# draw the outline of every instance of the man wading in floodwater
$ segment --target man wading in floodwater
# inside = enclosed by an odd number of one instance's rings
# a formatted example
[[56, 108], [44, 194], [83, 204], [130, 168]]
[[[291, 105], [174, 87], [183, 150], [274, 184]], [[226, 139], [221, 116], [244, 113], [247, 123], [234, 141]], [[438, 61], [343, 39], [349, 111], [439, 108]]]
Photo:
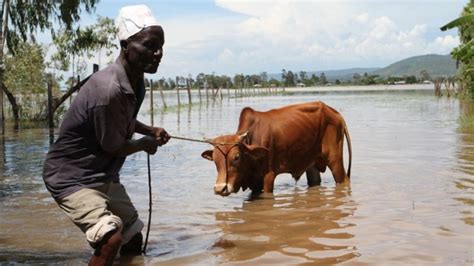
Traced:
[[[119, 179], [119, 172], [127, 156], [136, 152], [143, 151], [153, 155], [159, 146], [166, 144], [170, 137], [163, 128], [146, 126], [135, 119], [145, 95], [144, 80], [144, 73], [156, 73], [163, 54], [164, 32], [153, 16], [149, 8], [143, 5], [123, 7], [116, 20], [121, 49], [120, 54], [115, 63], [96, 73], [84, 84], [65, 116], [61, 126], [58, 139], [51, 147], [44, 163], [43, 176], [46, 186], [59, 206], [85, 234], [88, 242], [95, 250], [89, 265], [111, 265], [119, 249], [121, 255], [137, 255], [141, 254], [143, 224]], [[146, 136], [136, 140], [130, 139], [135, 131]]]

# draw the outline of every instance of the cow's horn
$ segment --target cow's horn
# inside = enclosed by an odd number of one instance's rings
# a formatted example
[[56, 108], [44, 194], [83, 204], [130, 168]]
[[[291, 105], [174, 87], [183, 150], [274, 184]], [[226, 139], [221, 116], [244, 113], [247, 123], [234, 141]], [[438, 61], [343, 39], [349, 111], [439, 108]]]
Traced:
[[247, 136], [248, 135], [248, 131], [246, 131], [246, 132], [240, 135], [239, 134], [239, 139], [240, 141], [244, 140]]

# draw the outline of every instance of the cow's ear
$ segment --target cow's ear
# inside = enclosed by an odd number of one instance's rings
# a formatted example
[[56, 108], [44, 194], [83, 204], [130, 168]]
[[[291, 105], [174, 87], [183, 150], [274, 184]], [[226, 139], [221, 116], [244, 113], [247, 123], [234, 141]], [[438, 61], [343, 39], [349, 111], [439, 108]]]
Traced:
[[266, 148], [261, 146], [249, 145], [245, 145], [244, 143], [245, 148], [245, 152], [249, 155], [250, 155], [252, 159], [256, 160], [260, 160], [268, 157], [269, 150]]
[[213, 150], [207, 150], [205, 151], [200, 155], [204, 158], [208, 160], [213, 161], [213, 156], [212, 158]]

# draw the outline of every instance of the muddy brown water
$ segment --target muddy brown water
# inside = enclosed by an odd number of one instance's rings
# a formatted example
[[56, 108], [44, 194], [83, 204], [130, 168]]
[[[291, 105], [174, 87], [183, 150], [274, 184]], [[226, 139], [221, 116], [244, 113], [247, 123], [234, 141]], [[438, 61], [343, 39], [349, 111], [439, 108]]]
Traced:
[[[430, 91], [385, 92], [298, 93], [284, 96], [265, 96], [231, 99], [154, 113], [154, 124], [163, 126], [173, 135], [200, 138], [235, 132], [240, 110], [247, 105], [260, 111], [295, 103], [321, 100], [339, 110], [346, 119], [353, 142], [353, 163], [351, 184], [336, 186], [329, 171], [322, 175], [322, 186], [308, 188], [303, 177], [297, 184], [288, 174], [277, 177], [274, 194], [252, 199], [248, 190], [225, 198], [212, 194], [216, 173], [214, 165], [200, 157], [201, 152], [209, 148], [206, 144], [172, 140], [152, 157], [153, 216], [147, 256], [117, 260], [119, 264], [148, 265], [259, 265], [263, 264], [294, 265], [346, 264], [350, 265], [413, 264], [448, 265], [472, 265], [474, 261], [474, 130], [463, 127], [463, 115], [474, 115], [474, 105], [454, 99], [435, 98]], [[0, 146], [0, 264], [85, 264], [92, 253], [83, 235], [60, 211], [45, 189], [41, 177], [42, 162], [49, 145], [48, 129], [24, 128], [18, 132], [8, 131]], [[122, 172], [122, 179], [144, 222], [148, 217], [147, 156], [140, 152], [128, 158]], [[143, 109], [139, 118], [145, 122], [150, 121], [150, 113]]]

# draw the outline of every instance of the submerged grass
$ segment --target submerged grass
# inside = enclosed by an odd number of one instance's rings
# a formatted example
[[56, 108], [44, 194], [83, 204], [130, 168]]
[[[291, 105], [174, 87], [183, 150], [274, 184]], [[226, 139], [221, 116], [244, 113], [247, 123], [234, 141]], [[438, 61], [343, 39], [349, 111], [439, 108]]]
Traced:
[[[161, 107], [153, 109], [153, 114], [166, 113], [177, 113], [183, 110], [187, 110], [197, 106], [202, 105], [202, 103], [198, 103], [187, 104], [173, 105], [165, 107]], [[152, 111], [148, 109], [147, 113], [149, 116], [152, 112]]]
[[467, 99], [462, 99], [464, 100], [460, 100], [461, 114], [459, 118], [459, 126], [461, 130], [466, 131], [472, 132], [474, 129], [474, 98], [473, 100]]
[[461, 116], [459, 119], [460, 128], [463, 129], [469, 130], [470, 129], [474, 130], [474, 115], [472, 114], [463, 114], [465, 115], [461, 115]]

